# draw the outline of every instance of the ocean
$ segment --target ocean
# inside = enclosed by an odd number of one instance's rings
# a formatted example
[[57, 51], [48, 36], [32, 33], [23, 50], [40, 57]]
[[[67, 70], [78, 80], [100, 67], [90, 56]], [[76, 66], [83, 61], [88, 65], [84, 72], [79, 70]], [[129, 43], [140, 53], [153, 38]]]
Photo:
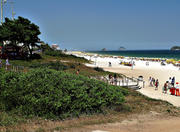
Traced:
[[155, 58], [162, 58], [175, 59], [180, 60], [180, 50], [173, 51], [171, 50], [125, 50], [123, 51], [88, 51], [88, 52], [100, 54], [105, 55], [121, 56], [130, 57], [140, 57]]

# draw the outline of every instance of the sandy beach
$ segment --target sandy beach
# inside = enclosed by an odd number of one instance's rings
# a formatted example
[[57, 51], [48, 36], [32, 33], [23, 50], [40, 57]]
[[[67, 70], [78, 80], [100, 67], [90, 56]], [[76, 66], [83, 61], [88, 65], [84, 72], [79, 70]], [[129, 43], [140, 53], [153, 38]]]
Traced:
[[[126, 61], [126, 62], [130, 62], [131, 60], [132, 59], [128, 58], [121, 59], [117, 57], [106, 57], [95, 55], [89, 55], [82, 53], [75, 53], [74, 55], [86, 58], [87, 59], [93, 61], [93, 63], [91, 64], [86, 64], [87, 66], [94, 67], [100, 67], [107, 71], [124, 74], [125, 75], [129, 77], [134, 77], [138, 78], [138, 76], [143, 76], [145, 83], [145, 87], [139, 90], [138, 91], [144, 95], [155, 99], [159, 99], [164, 100], [169, 102], [175, 106], [179, 107], [180, 105], [180, 96], [178, 96], [170, 95], [170, 94], [169, 90], [167, 94], [162, 93], [162, 88], [165, 82], [169, 80], [169, 77], [175, 77], [175, 82], [180, 82], [180, 72], [179, 68], [174, 66], [171, 64], [167, 64], [164, 66], [159, 62], [155, 62], [149, 61], [149, 66], [145, 65], [147, 61], [143, 61], [136, 59], [132, 60], [135, 62], [135, 66], [132, 67], [128, 66], [120, 65], [119, 62]], [[155, 90], [155, 87], [153, 87], [149, 86], [149, 77], [154, 77], [154, 78], [159, 80], [159, 86], [158, 90]], [[110, 68], [109, 66], [109, 62], [111, 62], [112, 66]]]

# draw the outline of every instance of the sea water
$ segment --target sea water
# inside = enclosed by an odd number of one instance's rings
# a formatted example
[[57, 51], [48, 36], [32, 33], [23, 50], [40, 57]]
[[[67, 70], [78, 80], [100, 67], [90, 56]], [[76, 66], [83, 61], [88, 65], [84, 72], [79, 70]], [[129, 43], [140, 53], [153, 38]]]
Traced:
[[166, 58], [171, 59], [169, 58], [180, 60], [180, 50], [172, 51], [174, 50], [126, 50], [122, 51], [88, 51], [88, 52], [100, 54], [107, 55], [119, 56], [132, 57], [139, 57], [154, 58]]

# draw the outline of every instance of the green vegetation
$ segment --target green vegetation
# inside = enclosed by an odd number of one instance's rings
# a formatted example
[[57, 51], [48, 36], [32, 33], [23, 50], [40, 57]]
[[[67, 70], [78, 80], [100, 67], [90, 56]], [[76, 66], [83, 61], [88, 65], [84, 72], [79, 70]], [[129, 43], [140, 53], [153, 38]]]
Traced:
[[60, 62], [49, 62], [47, 63], [36, 63], [29, 66], [31, 68], [46, 68], [53, 69], [59, 71], [67, 70], [68, 68], [69, 67]]
[[43, 53], [46, 55], [57, 57], [67, 57], [68, 55], [62, 53], [62, 51], [48, 50], [47, 50]]
[[104, 72], [103, 68], [96, 67], [93, 69], [99, 72]]
[[[72, 59], [68, 57], [55, 57], [42, 54], [42, 59], [36, 59], [27, 61], [17, 60], [11, 60], [10, 64], [23, 65], [28, 67], [28, 72], [23, 73], [19, 73], [0, 71], [0, 109], [1, 113], [0, 120], [0, 126], [4, 126], [10, 131], [20, 131], [24, 132], [29, 131], [32, 125], [29, 121], [36, 124], [36, 129], [33, 131], [38, 131], [61, 130], [61, 131], [73, 128], [89, 125], [107, 123], [120, 121], [129, 115], [137, 113], [145, 113], [151, 111], [156, 111], [160, 113], [171, 114], [178, 113], [177, 109], [168, 103], [158, 100], [156, 100], [146, 97], [135, 91], [127, 88], [112, 86], [96, 80], [90, 79], [86, 76], [101, 76], [114, 73], [102, 72], [104, 71], [87, 67], [83, 64], [84, 60], [77, 58]], [[54, 119], [61, 119], [69, 117], [71, 118], [76, 117], [80, 117], [66, 123], [57, 120], [52, 122], [39, 118], [40, 117]], [[52, 126], [50, 125], [55, 122], [60, 122], [64, 125], [58, 125]], [[73, 74], [78, 69], [80, 69], [80, 75]], [[20, 124], [24, 124], [23, 131]], [[11, 126], [15, 124], [15, 128]], [[90, 114], [92, 116], [86, 116]]]
[[[6, 18], [4, 23], [0, 26], [0, 42], [7, 41], [11, 43], [7, 44], [12, 46], [16, 49], [18, 44], [22, 43], [24, 52], [30, 52], [30, 59], [24, 60], [10, 60], [10, 64], [14, 66], [25, 66], [24, 72], [11, 72], [0, 69], [0, 126], [7, 127], [6, 131], [16, 131], [11, 125], [16, 125], [16, 123], [31, 121], [37, 125], [41, 119], [42, 123], [40, 127], [36, 127], [36, 132], [45, 132], [47, 127], [52, 127], [47, 130], [62, 130], [66, 128], [80, 127], [84, 125], [99, 124], [119, 121], [122, 117], [126, 117], [129, 114], [148, 112], [152, 110], [160, 112], [165, 112], [169, 114], [174, 114], [178, 110], [168, 103], [146, 97], [131, 89], [109, 85], [101, 81], [90, 79], [90, 77], [97, 78], [110, 74], [114, 76], [115, 73], [106, 72], [101, 68], [97, 67], [93, 68], [89, 68], [83, 64], [89, 62], [86, 59], [70, 55], [65, 54], [61, 51], [54, 50], [47, 44], [43, 43], [39, 46], [36, 43], [40, 42], [38, 35], [40, 34], [39, 27], [31, 22], [27, 19], [18, 16], [18, 19], [12, 20]], [[85, 120], [84, 119], [74, 123], [62, 126], [55, 125], [53, 129], [50, 122], [49, 125], [44, 118], [55, 119], [60, 119], [76, 117], [82, 118], [80, 117], [86, 115]], [[33, 54], [33, 49], [38, 49], [39, 48], [43, 51], [39, 54]], [[74, 74], [77, 70], [80, 70], [78, 75]], [[27, 131], [23, 128], [23, 132]], [[3, 59], [3, 64], [6, 62]], [[18, 128], [17, 131], [22, 131]], [[118, 74], [119, 77], [123, 75]], [[91, 117], [87, 116], [91, 114]]]
[[41, 33], [38, 26], [33, 23], [31, 23], [31, 21], [27, 19], [22, 17], [18, 17], [18, 19], [12, 20], [8, 18], [5, 18], [5, 22], [1, 25], [0, 26], [0, 42], [7, 41], [10, 43], [8, 45], [14, 46], [16, 50], [16, 46], [21, 43], [23, 48], [24, 52], [27, 51], [30, 53], [30, 57], [31, 59], [32, 55], [33, 48], [30, 48], [38, 45], [36, 44], [41, 40], [38, 37]]
[[124, 96], [121, 89], [115, 86], [111, 86], [102, 82], [98, 81], [82, 76], [78, 76], [71, 74], [48, 69], [35, 69], [25, 73], [5, 72], [1, 71], [0, 80], [0, 100], [5, 111], [12, 111], [16, 110], [22, 114], [29, 116], [38, 116], [48, 118], [63, 118], [75, 116], [79, 116], [80, 114], [84, 113], [88, 114], [96, 112], [102, 112], [104, 108], [122, 104], [124, 101]]
[[24, 118], [12, 113], [0, 112], [0, 126], [8, 126], [16, 124], [19, 122], [25, 122], [25, 119]]
[[62, 51], [58, 50], [47, 50], [43, 53], [46, 55], [55, 57], [59, 57], [71, 59], [75, 59], [80, 60], [78, 59], [85, 61], [83, 62], [88, 62], [86, 59], [72, 55], [68, 55], [63, 53]]

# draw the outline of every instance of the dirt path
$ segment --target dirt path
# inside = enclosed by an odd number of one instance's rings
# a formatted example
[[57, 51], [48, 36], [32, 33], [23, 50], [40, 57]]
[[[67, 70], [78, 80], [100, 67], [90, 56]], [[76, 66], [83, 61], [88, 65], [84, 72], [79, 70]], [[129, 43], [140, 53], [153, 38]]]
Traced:
[[119, 123], [112, 123], [100, 125], [97, 125], [87, 126], [83, 128], [78, 128], [70, 130], [67, 131], [70, 132], [180, 132], [180, 117], [165, 117], [161, 115], [159, 115], [155, 113], [150, 113], [152, 114], [144, 115], [140, 115], [131, 119], [128, 119], [123, 121]]

